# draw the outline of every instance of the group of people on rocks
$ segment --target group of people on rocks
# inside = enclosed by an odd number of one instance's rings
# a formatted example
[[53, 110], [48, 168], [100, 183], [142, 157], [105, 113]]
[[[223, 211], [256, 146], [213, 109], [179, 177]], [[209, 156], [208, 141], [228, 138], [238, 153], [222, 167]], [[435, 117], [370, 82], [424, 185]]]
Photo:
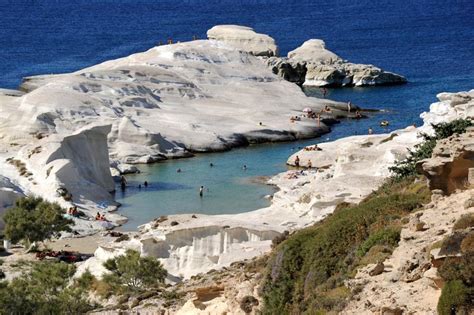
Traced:
[[304, 148], [304, 151], [322, 151], [322, 148], [318, 147], [318, 146], [316, 143], [315, 145], [307, 146]]
[[[295, 159], [294, 165], [296, 166], [294, 167], [300, 167], [300, 159], [298, 155], [297, 155]], [[312, 168], [312, 163], [310, 159], [308, 159], [308, 161], [306, 165], [307, 168]]]
[[98, 221], [108, 221], [105, 216], [104, 214], [100, 214], [98, 211], [95, 217], [95, 220]]
[[67, 209], [66, 214], [74, 217], [78, 217], [79, 215], [79, 211], [77, 210], [77, 206], [72, 206]]
[[[77, 206], [76, 207], [75, 205], [70, 207], [66, 210], [66, 214], [70, 216], [77, 217], [78, 217], [82, 214], [78, 211]], [[100, 214], [98, 211], [94, 219], [97, 221], [108, 221], [105, 216], [104, 214]]]
[[[310, 110], [303, 115], [303, 117], [306, 117], [310, 119], [317, 119], [318, 127], [320, 126], [321, 116], [322, 113], [330, 113], [332, 112], [331, 108], [327, 105], [318, 113], [311, 110]], [[296, 121], [301, 121], [301, 117], [297, 115], [295, 116], [291, 116], [290, 118], [290, 122], [293, 123]]]

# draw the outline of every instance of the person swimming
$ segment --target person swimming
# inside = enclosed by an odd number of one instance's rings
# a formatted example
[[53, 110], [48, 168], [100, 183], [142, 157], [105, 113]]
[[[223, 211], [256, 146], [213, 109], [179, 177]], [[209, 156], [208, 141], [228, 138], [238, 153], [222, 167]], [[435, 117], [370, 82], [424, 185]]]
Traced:
[[242, 168], [243, 170], [247, 170], [247, 166], [244, 164]]
[[181, 173], [181, 169], [179, 167], [177, 170], [177, 173]]
[[205, 186], [200, 186], [199, 192], [199, 196], [202, 197], [203, 197], [204, 187]]
[[208, 165], [211, 167], [215, 166], [214, 165], [212, 162]]

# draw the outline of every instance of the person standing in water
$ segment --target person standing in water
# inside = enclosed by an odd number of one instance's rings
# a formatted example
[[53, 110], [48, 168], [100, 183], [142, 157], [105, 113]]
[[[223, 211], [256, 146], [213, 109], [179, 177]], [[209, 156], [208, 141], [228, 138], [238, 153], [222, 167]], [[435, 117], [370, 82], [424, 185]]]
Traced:
[[124, 176], [121, 176], [120, 182], [121, 186], [121, 189], [124, 190], [125, 190], [127, 183], [127, 182]]
[[323, 98], [326, 98], [327, 92], [328, 92], [326, 88], [323, 88], [322, 90]]
[[202, 197], [203, 197], [204, 186], [200, 186], [199, 192], [199, 196]]
[[146, 180], [144, 183], [145, 188], [146, 187], [148, 187], [148, 182]]

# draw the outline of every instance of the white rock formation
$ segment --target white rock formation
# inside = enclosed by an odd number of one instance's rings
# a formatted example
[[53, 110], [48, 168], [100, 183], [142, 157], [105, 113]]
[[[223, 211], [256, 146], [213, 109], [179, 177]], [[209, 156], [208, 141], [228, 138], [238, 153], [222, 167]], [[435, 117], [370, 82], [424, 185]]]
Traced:
[[207, 35], [210, 40], [217, 40], [239, 50], [244, 51], [256, 56], [265, 56], [269, 57], [278, 55], [278, 48], [273, 38], [265, 34], [256, 33], [252, 28], [238, 25], [217, 25], [207, 31]]
[[288, 52], [288, 58], [292, 59], [296, 61], [314, 63], [332, 64], [332, 63], [343, 60], [339, 56], [325, 48], [325, 41], [318, 39], [310, 39], [301, 46], [292, 51]]
[[294, 115], [300, 115], [303, 108], [308, 107], [318, 110], [327, 105], [336, 105], [340, 103], [306, 97], [299, 88], [273, 75], [258, 58], [215, 41], [204, 40], [156, 47], [146, 52], [111, 61], [70, 74], [28, 78], [23, 89], [35, 89], [16, 100], [16, 110], [10, 114], [6, 123], [0, 123], [0, 137], [20, 137], [16, 121], [25, 127], [23, 138], [32, 133], [68, 133], [83, 125], [99, 120], [112, 124], [112, 131], [109, 136], [111, 158], [126, 163], [142, 163], [170, 157], [190, 155], [189, 151], [218, 151], [253, 142], [290, 140], [300, 138], [313, 137], [328, 130], [325, 126], [318, 128], [312, 120], [293, 124], [288, 119]]
[[440, 101], [430, 104], [430, 111], [422, 113], [421, 117], [426, 123], [422, 131], [426, 133], [431, 133], [432, 131], [431, 124], [438, 124], [444, 122], [449, 122], [461, 118], [465, 119], [470, 117], [474, 117], [474, 90], [470, 90], [470, 91], [454, 93], [440, 93], [436, 96]]
[[[8, 151], [0, 155], [0, 165], [3, 173], [10, 178], [14, 179], [15, 184], [26, 194], [40, 196], [50, 201], [57, 202], [65, 208], [70, 207], [73, 203], [79, 206], [80, 210], [90, 217], [94, 216], [96, 211], [113, 211], [117, 209], [117, 205], [111, 193], [116, 189], [110, 172], [107, 144], [107, 136], [111, 128], [110, 125], [91, 124], [81, 128], [67, 136], [55, 134], [38, 139], [35, 143], [23, 146], [18, 152], [13, 151], [13, 158]], [[95, 230], [104, 228], [100, 222], [88, 220], [87, 218], [74, 218], [76, 225], [75, 229], [79, 232], [85, 234]], [[126, 219], [117, 214], [108, 213], [107, 218], [114, 222], [122, 222]], [[15, 197], [9, 193], [10, 198]]]
[[267, 64], [272, 70], [276, 74], [292, 82], [306, 86], [369, 86], [399, 84], [406, 83], [406, 79], [399, 75], [385, 71], [372, 65], [358, 64], [354, 64], [344, 60], [334, 53], [326, 49], [324, 41], [317, 39], [312, 39], [307, 41], [301, 46], [294, 50], [288, 53], [288, 58], [278, 58], [274, 57], [267, 59]]

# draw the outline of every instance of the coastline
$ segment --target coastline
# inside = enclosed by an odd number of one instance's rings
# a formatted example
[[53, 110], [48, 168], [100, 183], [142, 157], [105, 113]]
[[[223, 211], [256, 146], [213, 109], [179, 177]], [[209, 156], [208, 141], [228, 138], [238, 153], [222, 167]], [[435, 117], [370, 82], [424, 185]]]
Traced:
[[[336, 117], [350, 115], [345, 110], [346, 104], [329, 100], [306, 97], [299, 87], [273, 74], [258, 57], [218, 41], [198, 40], [189, 42], [155, 47], [145, 52], [110, 61], [68, 74], [40, 76], [28, 79], [28, 93], [14, 96], [8, 91], [0, 96], [1, 107], [0, 138], [2, 174], [14, 183], [19, 193], [36, 195], [58, 203], [65, 208], [75, 205], [91, 219], [98, 212], [106, 212], [108, 220], [116, 226], [127, 219], [116, 212], [118, 205], [110, 194], [116, 189], [112, 179], [110, 165], [115, 176], [122, 176], [121, 168], [129, 168], [130, 164], [149, 163], [165, 159], [189, 156], [193, 152], [217, 152], [252, 143], [273, 142], [312, 138], [331, 131], [324, 121], [334, 124]], [[103, 230], [100, 223], [89, 220], [76, 220], [76, 231], [84, 235]], [[330, 108], [330, 112], [324, 112], [318, 125], [314, 119], [304, 118], [293, 121], [289, 118], [301, 116], [305, 107], [317, 112]], [[69, 197], [65, 199], [57, 194], [65, 188]]]
[[[250, 41], [230, 43], [225, 40], [202, 40], [155, 47], [145, 52], [110, 61], [68, 74], [29, 78], [29, 93], [17, 96], [0, 95], [3, 105], [0, 110], [6, 119], [1, 125], [2, 154], [4, 174], [13, 180], [19, 193], [36, 194], [60, 203], [65, 208], [75, 204], [88, 215], [88, 220], [76, 220], [75, 230], [82, 236], [104, 230], [103, 222], [92, 220], [95, 212], [106, 212], [108, 220], [117, 225], [127, 219], [116, 212], [118, 205], [109, 193], [115, 189], [110, 166], [115, 169], [115, 175], [122, 175], [121, 166], [187, 156], [190, 152], [227, 150], [245, 144], [312, 138], [330, 130], [323, 121], [335, 122], [338, 117], [354, 117], [357, 105], [347, 112], [347, 104], [324, 99], [307, 97], [298, 86], [271, 72], [262, 59], [240, 47]], [[457, 100], [458, 94], [443, 93], [438, 95], [440, 102], [433, 104], [430, 113], [421, 114], [426, 124], [419, 128], [409, 127], [386, 134], [347, 137], [320, 145], [321, 151], [299, 151], [287, 160], [291, 166], [298, 154], [302, 160], [299, 166], [313, 166], [306, 170], [285, 172], [272, 177], [268, 182], [280, 189], [273, 194], [270, 206], [253, 211], [230, 215], [211, 215], [195, 214], [171, 215], [140, 226], [139, 233], [129, 240], [100, 243], [93, 257], [80, 266], [79, 273], [88, 268], [99, 276], [103, 271], [102, 262], [131, 248], [160, 259], [173, 282], [210, 270], [227, 266], [235, 261], [259, 256], [269, 251], [274, 238], [282, 233], [303, 228], [326, 217], [342, 202], [357, 203], [379, 186], [389, 174], [388, 167], [406, 156], [407, 149], [419, 143], [418, 131], [428, 132], [430, 123], [441, 122], [466, 113], [457, 111], [466, 99]], [[320, 122], [302, 115], [305, 111], [321, 113]], [[66, 187], [69, 199], [58, 196], [57, 191]]]
[[[173, 215], [151, 222], [140, 227], [139, 239], [107, 245], [107, 255], [114, 255], [129, 247], [160, 259], [174, 279], [179, 278], [186, 279], [196, 274], [227, 266], [232, 262], [262, 255], [270, 250], [273, 237], [285, 231], [294, 231], [313, 224], [331, 213], [340, 202], [357, 203], [381, 185], [390, 174], [388, 169], [395, 161], [405, 158], [407, 150], [421, 141], [420, 132], [431, 132], [431, 124], [450, 121], [470, 115], [466, 108], [471, 106], [470, 100], [474, 95], [474, 89], [469, 92], [437, 94], [440, 101], [430, 106], [431, 111], [421, 114], [425, 124], [417, 128], [412, 126], [386, 134], [347, 137], [331, 142], [320, 144], [321, 151], [301, 151], [292, 155], [288, 160], [289, 165], [293, 164], [296, 155], [300, 155], [302, 161], [311, 160], [315, 169], [284, 172], [271, 178], [270, 183], [278, 186], [279, 191], [275, 193], [269, 207], [235, 215], [205, 215], [199, 214]], [[93, 269], [103, 261], [104, 253], [100, 248], [83, 268]], [[460, 102], [457, 95], [472, 95]]]

